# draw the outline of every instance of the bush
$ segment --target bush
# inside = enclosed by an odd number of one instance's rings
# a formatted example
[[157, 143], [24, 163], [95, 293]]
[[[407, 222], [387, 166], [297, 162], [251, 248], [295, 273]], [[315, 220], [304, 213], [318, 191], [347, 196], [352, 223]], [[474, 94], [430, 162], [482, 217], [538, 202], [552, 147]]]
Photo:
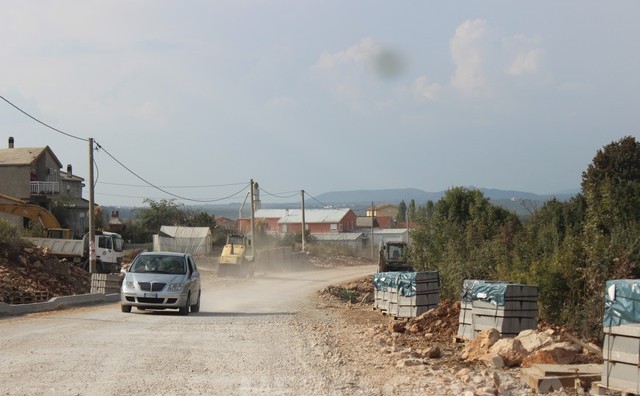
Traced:
[[8, 222], [0, 218], [0, 245], [12, 245], [21, 240], [20, 236], [15, 226]]

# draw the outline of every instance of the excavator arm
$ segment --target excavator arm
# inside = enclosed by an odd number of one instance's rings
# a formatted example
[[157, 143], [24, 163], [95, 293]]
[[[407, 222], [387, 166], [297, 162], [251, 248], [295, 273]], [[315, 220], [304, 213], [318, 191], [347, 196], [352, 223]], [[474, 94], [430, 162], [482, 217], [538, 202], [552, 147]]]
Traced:
[[0, 212], [8, 213], [14, 215], [28, 218], [39, 222], [45, 230], [53, 228], [61, 228], [60, 224], [53, 214], [44, 208], [37, 205], [27, 204], [20, 204], [0, 203]]
[[12, 203], [6, 203], [0, 202], [0, 212], [11, 214], [16, 216], [25, 217], [39, 222], [45, 230], [52, 229], [60, 229], [61, 225], [53, 214], [46, 209], [37, 205], [25, 203], [16, 198], [2, 194], [0, 194], [0, 198], [10, 201]]

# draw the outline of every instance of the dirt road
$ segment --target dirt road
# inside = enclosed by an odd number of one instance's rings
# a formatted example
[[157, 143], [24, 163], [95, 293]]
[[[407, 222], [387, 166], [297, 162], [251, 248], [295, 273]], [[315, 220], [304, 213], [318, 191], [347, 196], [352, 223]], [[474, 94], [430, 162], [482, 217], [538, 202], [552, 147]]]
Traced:
[[0, 394], [62, 394], [103, 395], [140, 394], [349, 394], [363, 391], [362, 385], [354, 384], [354, 370], [335, 361], [339, 358], [313, 330], [318, 321], [331, 321], [330, 314], [315, 310], [313, 292], [327, 285], [371, 273], [376, 269], [372, 265], [300, 272], [274, 273], [250, 279], [217, 279], [211, 265], [201, 265], [203, 292], [201, 312], [183, 317], [172, 311], [120, 313], [119, 303], [0, 319]]

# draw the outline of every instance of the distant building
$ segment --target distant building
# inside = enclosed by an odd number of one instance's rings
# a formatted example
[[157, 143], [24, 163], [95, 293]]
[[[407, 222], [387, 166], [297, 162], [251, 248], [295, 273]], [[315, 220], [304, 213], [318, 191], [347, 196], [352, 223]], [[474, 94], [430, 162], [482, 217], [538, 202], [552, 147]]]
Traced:
[[[13, 138], [9, 138], [7, 149], [0, 149], [0, 193], [19, 199], [26, 203], [38, 205], [50, 211], [54, 211], [54, 202], [59, 203], [58, 213], [63, 213], [64, 217], [58, 219], [62, 226], [70, 229], [73, 236], [82, 236], [88, 229], [88, 220], [87, 215], [89, 207], [88, 201], [82, 198], [82, 190], [84, 186], [84, 179], [72, 174], [72, 165], [67, 165], [66, 172], [61, 172], [62, 164], [58, 159], [49, 146], [41, 147], [15, 147]], [[21, 230], [24, 225], [24, 220], [17, 216], [0, 213], [0, 217], [14, 224]]]
[[[350, 209], [346, 208], [344, 209], [305, 209], [305, 222], [306, 230], [313, 234], [336, 233], [350, 232], [356, 229], [356, 225], [357, 215]], [[254, 212], [255, 227], [273, 235], [278, 235], [296, 233], [300, 233], [302, 228], [302, 214], [300, 209], [260, 209]], [[250, 219], [244, 218], [238, 221], [240, 231], [244, 233], [250, 233]]]

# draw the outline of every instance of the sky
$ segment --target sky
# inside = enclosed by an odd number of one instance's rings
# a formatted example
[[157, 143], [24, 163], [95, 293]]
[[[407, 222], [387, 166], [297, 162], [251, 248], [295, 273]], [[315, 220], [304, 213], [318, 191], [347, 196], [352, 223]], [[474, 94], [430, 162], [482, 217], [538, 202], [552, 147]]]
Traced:
[[64, 166], [89, 181], [88, 137], [101, 146], [95, 151], [96, 203], [104, 205], [140, 206], [144, 199], [172, 199], [181, 204], [241, 202], [251, 178], [260, 184], [263, 202], [297, 201], [301, 189], [313, 196], [332, 191], [416, 188], [432, 193], [460, 185], [548, 194], [579, 189], [583, 173], [601, 148], [628, 135], [637, 136], [640, 125], [639, 1], [417, 1], [345, 0], [95, 1], [0, 1], [0, 95], [25, 112], [72, 137], [46, 127], [0, 99], [0, 147], [6, 148], [8, 137], [14, 137], [16, 147], [50, 147]]

